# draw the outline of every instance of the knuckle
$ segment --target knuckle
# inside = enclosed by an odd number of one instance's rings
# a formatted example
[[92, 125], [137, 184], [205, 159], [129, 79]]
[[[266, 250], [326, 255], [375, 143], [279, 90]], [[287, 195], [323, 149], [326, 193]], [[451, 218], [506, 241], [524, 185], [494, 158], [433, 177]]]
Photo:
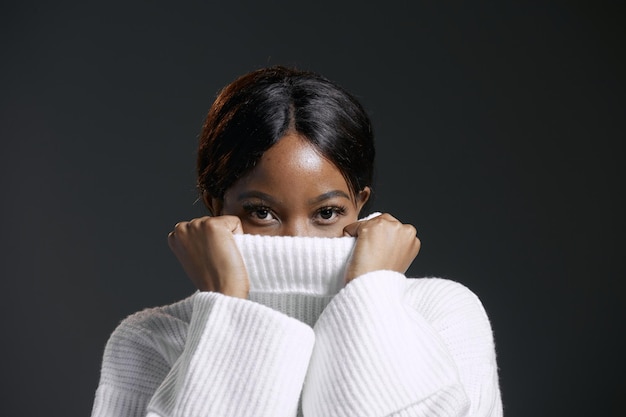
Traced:
[[389, 222], [391, 222], [401, 224], [401, 222], [395, 217], [388, 213], [385, 213], [383, 218], [385, 220]]
[[415, 236], [417, 235], [417, 231], [416, 227], [410, 224], [409, 224], [404, 225], [404, 226], [406, 230], [407, 234]]
[[219, 226], [219, 221], [215, 218], [203, 218], [200, 222], [200, 226], [206, 230], [215, 230], [215, 228]]

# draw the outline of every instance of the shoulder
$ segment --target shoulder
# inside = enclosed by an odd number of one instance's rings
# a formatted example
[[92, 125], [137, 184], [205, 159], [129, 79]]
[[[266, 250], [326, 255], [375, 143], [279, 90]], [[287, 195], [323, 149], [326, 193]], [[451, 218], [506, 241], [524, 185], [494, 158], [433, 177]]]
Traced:
[[409, 278], [405, 295], [408, 303], [416, 310], [439, 332], [455, 338], [465, 339], [465, 341], [474, 340], [478, 345], [482, 345], [489, 350], [493, 349], [493, 338], [491, 325], [484, 307], [478, 296], [466, 286], [453, 280], [431, 277], [427, 278]]
[[101, 367], [100, 386], [107, 386], [122, 392], [137, 392], [150, 397], [183, 351], [190, 316], [192, 308], [192, 296], [181, 301], [165, 306], [145, 309], [133, 314], [122, 320], [109, 337], [105, 347]]
[[122, 320], [112, 333], [107, 341], [103, 366], [107, 365], [114, 365], [116, 360], [122, 358], [135, 362], [142, 361], [155, 361], [170, 365], [175, 361], [183, 350], [192, 310], [193, 303], [192, 296], [170, 305], [148, 308], [135, 313]]
[[147, 308], [130, 315], [121, 321], [113, 333], [113, 335], [119, 334], [120, 336], [124, 336], [130, 333], [135, 337], [148, 337], [152, 334], [168, 333], [179, 327], [183, 327], [189, 324], [193, 304], [192, 297], [189, 297], [172, 304], [158, 307]]
[[441, 278], [431, 277], [425, 278], [407, 278], [408, 283], [406, 292], [406, 296], [425, 314], [432, 316], [443, 309], [458, 308], [465, 306], [477, 308], [484, 311], [481, 301], [475, 293], [466, 286], [456, 281]]

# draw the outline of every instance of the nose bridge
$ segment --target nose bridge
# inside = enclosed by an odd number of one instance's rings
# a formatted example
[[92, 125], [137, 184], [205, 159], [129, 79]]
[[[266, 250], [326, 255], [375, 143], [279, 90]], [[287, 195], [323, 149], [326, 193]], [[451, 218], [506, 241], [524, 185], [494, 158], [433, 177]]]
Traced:
[[310, 236], [311, 234], [309, 228], [311, 227], [310, 223], [307, 218], [295, 217], [289, 219], [283, 223], [283, 229], [281, 234], [287, 236]]

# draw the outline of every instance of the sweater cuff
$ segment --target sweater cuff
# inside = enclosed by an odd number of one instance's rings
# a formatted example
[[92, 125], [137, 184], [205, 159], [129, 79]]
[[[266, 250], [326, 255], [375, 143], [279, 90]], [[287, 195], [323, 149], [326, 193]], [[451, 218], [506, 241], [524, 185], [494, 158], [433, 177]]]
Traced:
[[314, 343], [313, 329], [301, 322], [262, 305], [246, 300], [209, 292], [199, 292], [194, 295], [192, 316], [184, 351], [156, 393], [147, 410], [161, 416], [183, 416], [232, 415], [285, 416], [295, 414], [302, 385]]
[[[351, 415], [389, 415], [424, 401], [441, 391], [459, 384], [458, 372], [452, 358], [440, 337], [427, 321], [405, 302], [406, 278], [403, 274], [391, 271], [374, 271], [354, 279], [332, 300], [315, 325], [316, 347], [312, 357], [303, 398], [304, 411], [316, 416], [336, 415], [346, 412]], [[460, 403], [465, 403], [465, 398], [460, 398]]]

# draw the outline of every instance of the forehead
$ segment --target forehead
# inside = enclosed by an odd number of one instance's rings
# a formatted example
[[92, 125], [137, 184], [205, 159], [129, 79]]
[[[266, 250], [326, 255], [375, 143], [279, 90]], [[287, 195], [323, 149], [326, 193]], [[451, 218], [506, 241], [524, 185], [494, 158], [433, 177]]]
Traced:
[[349, 188], [340, 170], [331, 162], [325, 158], [307, 141], [296, 134], [289, 134], [282, 138], [273, 146], [265, 152], [253, 170], [234, 184], [226, 194], [231, 190], [239, 192], [253, 188], [258, 189], [270, 194], [278, 192], [285, 194], [283, 198], [287, 196], [296, 196], [303, 193], [323, 193], [332, 190], [341, 190], [349, 194]]

